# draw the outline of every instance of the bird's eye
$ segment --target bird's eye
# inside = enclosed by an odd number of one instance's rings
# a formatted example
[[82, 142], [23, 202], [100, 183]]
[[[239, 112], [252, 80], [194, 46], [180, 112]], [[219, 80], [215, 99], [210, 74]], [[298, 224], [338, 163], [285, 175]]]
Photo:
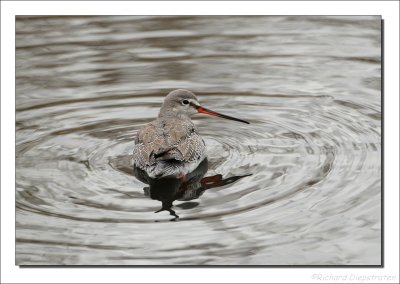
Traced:
[[189, 103], [189, 101], [185, 99], [185, 100], [182, 101], [183, 106], [184, 105], [188, 105]]

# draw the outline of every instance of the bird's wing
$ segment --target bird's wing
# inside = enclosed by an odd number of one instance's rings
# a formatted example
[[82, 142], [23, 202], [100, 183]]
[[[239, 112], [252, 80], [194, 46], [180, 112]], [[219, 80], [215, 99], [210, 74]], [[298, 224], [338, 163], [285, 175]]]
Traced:
[[197, 130], [194, 124], [190, 120], [170, 119], [167, 120], [163, 119], [159, 119], [147, 125], [139, 131], [136, 137], [134, 153], [135, 161], [139, 166], [150, 165], [157, 161], [164, 160], [190, 161], [198, 159], [204, 151], [205, 145], [202, 139], [198, 134]]
[[153, 145], [157, 144], [157, 129], [156, 124], [153, 122], [148, 124], [138, 131], [135, 140], [135, 145], [133, 153], [134, 161], [135, 165], [140, 168], [144, 168], [144, 166], [152, 164], [151, 159], [153, 149]]

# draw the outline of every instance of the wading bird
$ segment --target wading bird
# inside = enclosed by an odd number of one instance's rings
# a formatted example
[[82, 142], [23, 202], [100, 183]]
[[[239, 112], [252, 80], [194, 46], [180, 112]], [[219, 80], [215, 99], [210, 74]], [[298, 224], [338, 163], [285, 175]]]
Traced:
[[195, 169], [206, 158], [205, 144], [198, 132], [197, 128], [191, 120], [191, 116], [197, 113], [201, 113], [249, 124], [249, 122], [222, 114], [213, 111], [202, 106], [199, 102], [195, 94], [187, 90], [182, 89], [178, 89], [171, 92], [167, 95], [161, 108], [157, 119], [151, 122], [138, 131], [135, 141], [135, 145], [133, 155], [134, 166], [143, 170], [152, 178], [172, 177], [181, 178]]

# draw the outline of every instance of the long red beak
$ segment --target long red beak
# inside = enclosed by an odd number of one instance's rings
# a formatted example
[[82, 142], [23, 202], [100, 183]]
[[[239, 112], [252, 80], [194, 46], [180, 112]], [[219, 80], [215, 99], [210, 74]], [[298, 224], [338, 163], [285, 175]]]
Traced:
[[206, 114], [222, 118], [236, 121], [248, 124], [250, 124], [250, 123], [244, 120], [239, 119], [215, 112], [206, 108], [199, 106], [200, 107], [196, 107], [199, 114], [200, 113]]

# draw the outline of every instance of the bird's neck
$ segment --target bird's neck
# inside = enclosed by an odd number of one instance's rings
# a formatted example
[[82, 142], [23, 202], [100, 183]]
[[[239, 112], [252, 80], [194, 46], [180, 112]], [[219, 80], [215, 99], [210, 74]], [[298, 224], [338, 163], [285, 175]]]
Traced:
[[163, 106], [160, 110], [158, 117], [161, 118], [177, 118], [187, 120], [185, 119], [189, 120], [191, 119], [189, 115], [185, 113], [179, 112], [174, 108], [163, 108]]

